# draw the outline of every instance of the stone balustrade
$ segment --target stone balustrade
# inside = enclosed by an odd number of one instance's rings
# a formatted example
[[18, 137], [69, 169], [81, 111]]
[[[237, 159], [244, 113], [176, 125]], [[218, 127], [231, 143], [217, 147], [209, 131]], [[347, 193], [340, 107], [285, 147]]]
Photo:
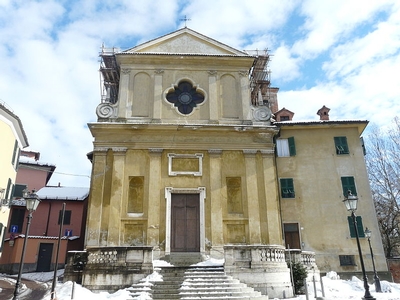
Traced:
[[132, 246], [130, 247], [94, 247], [88, 248], [85, 252], [84, 256], [82, 252], [78, 252], [80, 256], [85, 257], [85, 261], [82, 265], [82, 270], [77, 270], [76, 265], [77, 252], [71, 252], [68, 257], [68, 261], [66, 269], [68, 275], [64, 279], [64, 281], [70, 280], [70, 277], [77, 277], [81, 271], [82, 285], [91, 290], [104, 291], [112, 291], [127, 287], [131, 284], [140, 280], [153, 272], [153, 262], [152, 247], [148, 246]]
[[238, 279], [265, 295], [267, 295], [272, 298], [286, 298], [294, 296], [290, 278], [290, 271], [287, 265], [285, 257], [285, 248], [280, 245], [224, 245], [225, 268], [225, 272], [233, 277]]
[[286, 249], [285, 251], [286, 261], [299, 262], [301, 263], [308, 268], [312, 268], [312, 267], [316, 268], [315, 259], [315, 253], [310, 251], [303, 251], [299, 249]]

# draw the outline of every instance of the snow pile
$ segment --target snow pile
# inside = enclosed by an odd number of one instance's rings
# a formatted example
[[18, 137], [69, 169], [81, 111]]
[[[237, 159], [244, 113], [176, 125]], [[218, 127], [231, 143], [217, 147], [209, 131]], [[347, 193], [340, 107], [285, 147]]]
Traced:
[[[102, 293], [94, 293], [78, 284], [73, 284], [72, 282], [58, 283], [56, 287], [56, 300], [68, 300], [72, 299], [72, 292], [74, 295], [74, 300], [85, 300], [89, 299], [104, 300], [125, 300], [129, 299], [142, 300], [147, 300], [152, 299], [151, 294], [145, 291], [150, 289], [153, 281], [162, 281], [162, 276], [155, 270], [154, 272], [142, 280], [137, 286], [142, 286], [143, 290], [132, 296], [132, 292], [129, 288], [120, 290], [114, 293], [100, 292]], [[364, 295], [364, 290], [363, 281], [355, 277], [350, 280], [341, 280], [339, 276], [334, 271], [330, 271], [326, 276], [322, 277], [325, 294], [325, 298], [331, 300], [338, 299], [342, 300], [355, 299], [361, 299]], [[400, 284], [393, 283], [382, 280], [381, 283], [382, 293], [376, 293], [375, 288], [373, 284], [369, 285], [370, 293], [378, 300], [400, 300]], [[47, 282], [52, 280], [53, 272], [47, 273], [38, 273], [22, 274], [25, 279], [38, 280], [42, 282]], [[322, 297], [322, 290], [319, 281], [316, 285], [317, 295], [314, 295], [314, 290], [313, 283], [309, 281], [308, 286], [309, 299], [315, 299], [315, 297]], [[155, 261], [156, 269], [163, 266], [172, 266], [165, 261]], [[219, 260], [208, 260], [205, 265], [218, 265], [222, 262]], [[307, 300], [306, 295], [301, 295], [290, 299], [293, 300]], [[42, 300], [50, 300], [50, 287], [49, 292]], [[0, 273], [0, 281], [4, 279]]]
[[327, 273], [326, 276], [328, 278], [332, 280], [339, 280], [340, 278], [340, 277], [336, 272], [332, 271], [331, 271]]

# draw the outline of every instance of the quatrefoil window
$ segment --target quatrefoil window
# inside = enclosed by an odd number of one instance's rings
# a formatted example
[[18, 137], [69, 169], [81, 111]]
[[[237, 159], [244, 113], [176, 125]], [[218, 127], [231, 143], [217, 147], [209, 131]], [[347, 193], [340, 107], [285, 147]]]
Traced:
[[181, 81], [174, 89], [169, 91], [166, 96], [166, 100], [172, 104], [177, 108], [179, 112], [186, 115], [191, 113], [196, 106], [202, 104], [204, 101], [204, 95], [197, 90], [190, 82], [186, 81]]

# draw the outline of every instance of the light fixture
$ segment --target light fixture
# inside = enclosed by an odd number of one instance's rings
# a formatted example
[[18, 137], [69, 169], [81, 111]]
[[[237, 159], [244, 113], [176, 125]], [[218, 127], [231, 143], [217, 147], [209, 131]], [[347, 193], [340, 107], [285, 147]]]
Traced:
[[21, 281], [22, 272], [23, 270], [24, 260], [27, 244], [30, 226], [32, 218], [32, 214], [37, 208], [40, 202], [39, 198], [33, 189], [31, 193], [27, 190], [23, 190], [23, 196], [25, 200], [26, 204], [26, 208], [28, 211], [26, 230], [24, 240], [22, 251], [21, 258], [19, 266], [19, 270], [17, 280], [15, 285], [14, 294], [12, 300], [18, 300], [19, 288]]
[[348, 211], [351, 211], [351, 216], [353, 223], [357, 244], [360, 261], [361, 268], [362, 270], [363, 278], [365, 293], [363, 298], [361, 299], [370, 300], [375, 300], [377, 299], [370, 295], [369, 288], [369, 287], [364, 264], [361, 248], [360, 244], [356, 218], [355, 212], [357, 209], [358, 196], [352, 195], [351, 191], [349, 189], [347, 196], [343, 201]]
[[350, 190], [348, 190], [347, 195], [347, 196], [343, 201], [348, 211], [356, 211], [357, 209], [357, 207], [358, 197], [352, 194]]
[[375, 266], [374, 257], [370, 239], [372, 235], [372, 231], [370, 230], [366, 227], [366, 228], [364, 231], [365, 236], [368, 240], [370, 251], [373, 268], [374, 275], [374, 279], [375, 291], [378, 292], [382, 292], [380, 282], [380, 280], [377, 274]]
[[28, 193], [24, 195], [24, 198], [26, 202], [26, 209], [30, 212], [35, 212], [40, 202], [41, 201], [33, 189], [31, 193], [28, 192]]

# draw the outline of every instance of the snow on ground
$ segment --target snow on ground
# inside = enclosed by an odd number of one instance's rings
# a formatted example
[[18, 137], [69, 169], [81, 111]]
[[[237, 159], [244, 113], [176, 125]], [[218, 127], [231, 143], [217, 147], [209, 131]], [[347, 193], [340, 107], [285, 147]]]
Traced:
[[[144, 292], [134, 298], [130, 297], [130, 293], [126, 288], [113, 293], [101, 292], [103, 293], [93, 293], [80, 285], [69, 281], [65, 283], [57, 283], [56, 290], [56, 300], [85, 300], [89, 299], [104, 300], [125, 300], [129, 299], [144, 300], [152, 299], [148, 293]], [[361, 299], [364, 295], [363, 281], [355, 277], [350, 280], [342, 280], [337, 276], [335, 272], [330, 272], [322, 278], [325, 295], [325, 299], [335, 299], [348, 300]], [[386, 281], [381, 281], [381, 285], [383, 293], [375, 293], [374, 284], [370, 285], [370, 294], [378, 300], [400, 300], [400, 285]], [[151, 281], [162, 281], [162, 277], [157, 271], [157, 267], [168, 266], [172, 266], [164, 261], [155, 261], [155, 271], [140, 283], [144, 286], [151, 286]], [[45, 282], [52, 281], [53, 277], [53, 271], [46, 273], [35, 273], [23, 274], [23, 278]], [[221, 265], [224, 261], [211, 259], [196, 265], [209, 266], [211, 265], [216, 266]], [[309, 299], [315, 299], [314, 290], [314, 285], [310, 281], [308, 288]], [[323, 297], [320, 283], [316, 282], [317, 297]], [[306, 295], [300, 295], [289, 300], [306, 300]], [[50, 291], [42, 300], [50, 300]], [[62, 275], [63, 270], [59, 270], [57, 276]]]

